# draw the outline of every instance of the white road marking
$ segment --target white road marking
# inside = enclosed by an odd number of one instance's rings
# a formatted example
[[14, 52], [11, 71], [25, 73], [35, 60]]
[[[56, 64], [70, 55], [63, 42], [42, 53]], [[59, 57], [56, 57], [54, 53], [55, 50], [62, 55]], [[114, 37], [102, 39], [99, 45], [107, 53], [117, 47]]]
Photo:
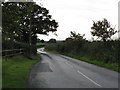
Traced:
[[92, 82], [96, 85], [100, 87], [102, 87], [102, 86], [91, 79], [84, 74], [78, 70], [78, 73], [82, 75], [86, 78]]

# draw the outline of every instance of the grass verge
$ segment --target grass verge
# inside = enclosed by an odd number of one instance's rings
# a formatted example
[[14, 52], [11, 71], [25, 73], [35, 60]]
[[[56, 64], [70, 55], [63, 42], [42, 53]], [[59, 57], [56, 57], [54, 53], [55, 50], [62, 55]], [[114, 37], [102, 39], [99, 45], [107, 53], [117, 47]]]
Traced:
[[82, 57], [70, 54], [60, 53], [55, 51], [51, 51], [45, 50], [45, 51], [57, 54], [60, 54], [71, 57], [79, 60], [87, 62], [95, 65], [103, 67], [116, 71], [120, 71], [120, 67], [119, 66], [115, 64], [107, 63], [101, 61], [95, 60], [91, 60], [90, 58], [86, 57]]
[[120, 66], [119, 68], [118, 65], [110, 63], [106, 63], [101, 61], [95, 60], [91, 60], [90, 58], [86, 57], [81, 57], [69, 54], [62, 54], [73, 58], [77, 58], [76, 59], [84, 61], [89, 63], [103, 67], [116, 71], [119, 71], [120, 70]]
[[1, 87], [6, 88], [27, 88], [28, 80], [29, 75], [31, 67], [38, 62], [39, 62], [40, 59], [38, 55], [34, 56], [34, 59], [32, 60], [29, 59], [21, 55], [22, 56], [16, 56], [8, 58], [3, 58], [2, 61], [2, 84], [3, 86]]

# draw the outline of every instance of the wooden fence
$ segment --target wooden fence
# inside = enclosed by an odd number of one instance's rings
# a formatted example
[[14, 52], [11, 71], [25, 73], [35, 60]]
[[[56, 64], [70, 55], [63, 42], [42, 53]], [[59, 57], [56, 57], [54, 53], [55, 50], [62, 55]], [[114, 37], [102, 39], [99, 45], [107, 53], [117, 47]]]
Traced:
[[11, 49], [9, 50], [4, 50], [0, 51], [2, 53], [2, 57], [6, 57], [18, 55], [23, 53], [23, 49]]

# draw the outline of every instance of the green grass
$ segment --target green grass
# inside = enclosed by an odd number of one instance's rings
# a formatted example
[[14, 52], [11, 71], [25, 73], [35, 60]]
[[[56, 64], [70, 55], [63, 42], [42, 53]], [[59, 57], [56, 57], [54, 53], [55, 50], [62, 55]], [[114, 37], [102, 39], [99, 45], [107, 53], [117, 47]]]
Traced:
[[46, 43], [36, 43], [36, 45], [46, 45]]
[[116, 71], [119, 71], [120, 70], [120, 66], [119, 68], [118, 65], [109, 63], [106, 63], [101, 61], [95, 60], [91, 60], [90, 58], [86, 57], [82, 57], [69, 54], [63, 54], [69, 56], [73, 58], [75, 58], [79, 60], [80, 60], [93, 64], [103, 67]]
[[86, 57], [82, 57], [70, 54], [61, 53], [54, 51], [49, 51], [45, 49], [45, 51], [53, 53], [65, 55], [70, 57], [75, 58], [79, 60], [87, 62], [95, 65], [107, 68], [115, 71], [119, 71], [120, 69], [120, 67], [118, 65], [109, 63], [105, 63], [101, 61], [95, 60], [91, 60], [90, 58]]
[[7, 58], [3, 58], [2, 61], [2, 69], [3, 67], [2, 72], [2, 77], [3, 75], [2, 82], [3, 88], [26, 88], [28, 83], [28, 79], [30, 72], [31, 67], [38, 62], [39, 62], [39, 56], [37, 56], [32, 60], [29, 59], [23, 56], [14, 56], [16, 57]]

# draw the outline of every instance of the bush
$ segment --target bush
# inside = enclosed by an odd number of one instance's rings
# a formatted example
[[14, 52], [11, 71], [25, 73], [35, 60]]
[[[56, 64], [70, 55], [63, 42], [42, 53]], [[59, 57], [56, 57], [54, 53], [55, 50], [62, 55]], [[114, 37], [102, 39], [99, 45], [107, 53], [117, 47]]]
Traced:
[[61, 43], [54, 44], [50, 44], [46, 45], [46, 49], [50, 51], [56, 51], [60, 53], [69, 54], [70, 54], [80, 57], [87, 57], [91, 59], [100, 61], [106, 63], [113, 63], [117, 64], [118, 62], [118, 46], [120, 45], [120, 41], [118, 40], [113, 41], [112, 39], [112, 41], [108, 41], [104, 43], [105, 42], [99, 41], [95, 41], [91, 42], [83, 40], [84, 41], [80, 40], [82, 41], [76, 40], [72, 40], [74, 41]]

